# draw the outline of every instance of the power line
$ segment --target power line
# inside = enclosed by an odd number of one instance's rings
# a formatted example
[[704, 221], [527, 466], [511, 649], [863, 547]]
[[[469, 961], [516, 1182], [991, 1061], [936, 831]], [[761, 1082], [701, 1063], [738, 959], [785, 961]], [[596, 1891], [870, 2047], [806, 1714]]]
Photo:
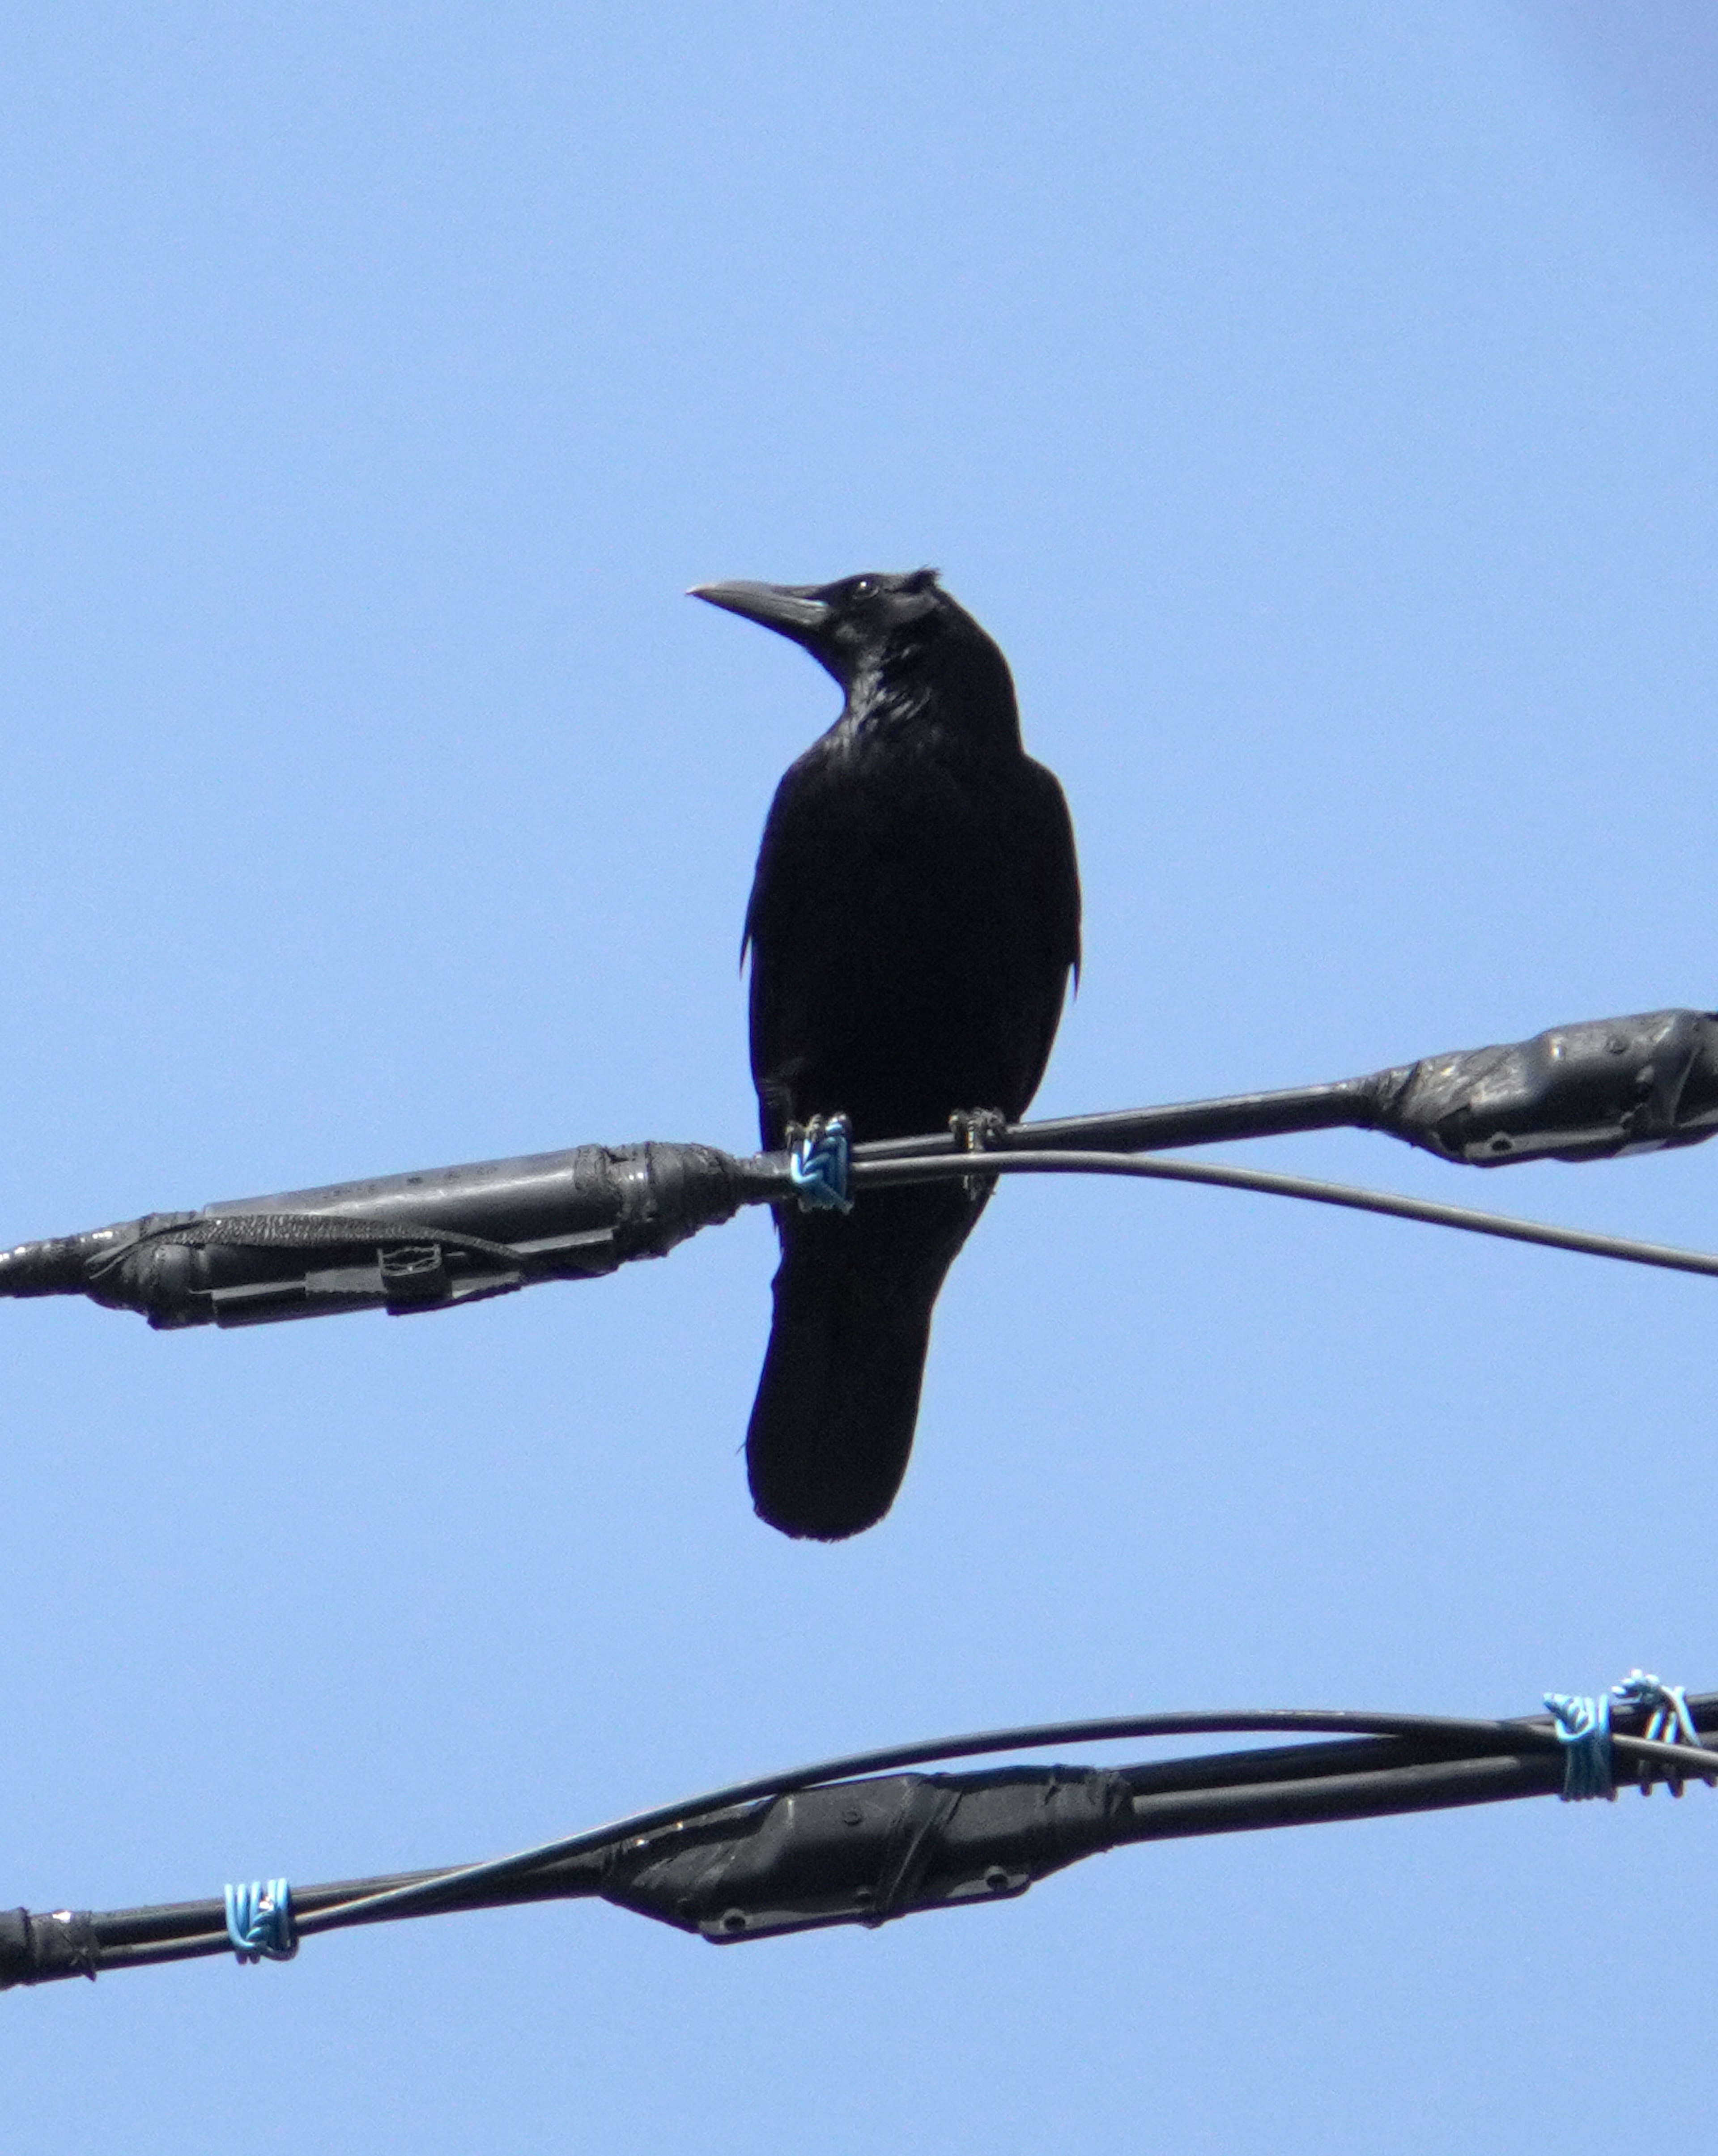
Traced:
[[[1300, 1708], [1144, 1715], [1032, 1726], [882, 1748], [736, 1783], [478, 1865], [316, 1885], [291, 1892], [283, 1958], [302, 1936], [372, 1922], [551, 1900], [600, 1898], [721, 1943], [838, 1923], [874, 1925], [910, 1914], [1011, 1897], [1081, 1858], [1134, 1843], [1463, 1807], [1565, 1791], [1568, 1745], [1549, 1716], [1506, 1721]], [[228, 1902], [213, 1900], [103, 1912], [0, 1912], [0, 1989], [233, 1952]], [[911, 1771], [944, 1760], [1120, 1740], [1233, 1734], [1338, 1737], [1110, 1768], [1019, 1763], [951, 1774]], [[1655, 1739], [1665, 1716], [1625, 1700], [1605, 1741], [1607, 1784], [1614, 1753], [1643, 1789], [1718, 1776], [1718, 1751]], [[1685, 1700], [1689, 1729], [1718, 1732], [1718, 1692]]]
[[[596, 1145], [217, 1204], [197, 1212], [158, 1213], [95, 1231], [21, 1245], [0, 1256], [0, 1296], [82, 1294], [104, 1306], [139, 1312], [157, 1327], [242, 1325], [381, 1307], [396, 1315], [449, 1308], [546, 1281], [597, 1278], [637, 1258], [655, 1257], [748, 1206], [795, 1200], [794, 1158], [783, 1152], [741, 1158], [710, 1146], [649, 1142], [617, 1147]], [[1192, 1145], [1346, 1126], [1385, 1133], [1459, 1164], [1492, 1167], [1543, 1157], [1579, 1162], [1702, 1142], [1718, 1129], [1718, 1015], [1678, 1009], [1555, 1029], [1521, 1043], [1434, 1057], [1338, 1083], [983, 1130], [984, 1173], [1110, 1173], [1252, 1190], [1700, 1275], [1718, 1271], [1715, 1256], [1408, 1197], [1226, 1165], [1154, 1163], [1141, 1155]], [[856, 1188], [981, 1172], [947, 1131], [854, 1144], [851, 1172]]]
[[[983, 1173], [1074, 1173], [1141, 1178], [1286, 1197], [1641, 1265], [1718, 1276], [1718, 1255], [1702, 1253], [1315, 1179], [1217, 1163], [1177, 1163], [1070, 1149], [1063, 1151], [1024, 1151], [983, 1156]], [[876, 1163], [856, 1158], [852, 1175], [857, 1187], [934, 1179], [973, 1171], [973, 1163], [938, 1155], [919, 1159], [906, 1156]]]

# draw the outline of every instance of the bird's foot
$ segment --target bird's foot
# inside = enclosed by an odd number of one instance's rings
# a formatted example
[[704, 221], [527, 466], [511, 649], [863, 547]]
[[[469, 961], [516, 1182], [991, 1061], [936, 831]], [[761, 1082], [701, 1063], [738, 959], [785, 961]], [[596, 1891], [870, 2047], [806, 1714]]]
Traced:
[[[993, 1149], [1008, 1127], [1008, 1117], [994, 1108], [957, 1111], [949, 1117], [949, 1127], [959, 1151], [975, 1154]], [[968, 1199], [975, 1204], [982, 1202], [994, 1188], [994, 1177], [970, 1176], [963, 1179], [963, 1188]]]

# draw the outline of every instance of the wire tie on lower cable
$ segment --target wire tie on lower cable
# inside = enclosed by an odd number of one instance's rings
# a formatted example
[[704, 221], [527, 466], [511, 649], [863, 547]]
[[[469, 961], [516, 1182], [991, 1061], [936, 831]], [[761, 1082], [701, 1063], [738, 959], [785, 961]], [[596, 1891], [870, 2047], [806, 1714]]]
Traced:
[[[1611, 1687], [1614, 1698], [1625, 1706], [1649, 1710], [1649, 1717], [1642, 1735], [1648, 1740], [1673, 1745], [1681, 1743], [1700, 1748], [1703, 1741], [1687, 1705], [1684, 1686], [1667, 1685], [1654, 1675], [1636, 1668], [1621, 1682]], [[1680, 1798], [1684, 1793], [1685, 1778], [1667, 1766], [1664, 1776], [1674, 1798]], [[1651, 1794], [1652, 1778], [1648, 1763], [1642, 1762], [1640, 1791], [1644, 1796]], [[1710, 1787], [1718, 1787], [1718, 1779], [1709, 1772], [1699, 1777]]]
[[284, 1962], [295, 1957], [299, 1943], [289, 1881], [283, 1878], [225, 1887], [226, 1929], [239, 1964], [253, 1965], [263, 1958]]
[[845, 1214], [852, 1210], [854, 1202], [850, 1189], [850, 1126], [844, 1115], [828, 1117], [816, 1116], [793, 1138], [789, 1161], [789, 1177], [803, 1212], [833, 1211]]
[[1564, 1802], [1601, 1799], [1615, 1801], [1610, 1725], [1611, 1697], [1608, 1692], [1597, 1697], [1546, 1693], [1544, 1702], [1555, 1719], [1556, 1738], [1564, 1748], [1565, 1774], [1562, 1796]]

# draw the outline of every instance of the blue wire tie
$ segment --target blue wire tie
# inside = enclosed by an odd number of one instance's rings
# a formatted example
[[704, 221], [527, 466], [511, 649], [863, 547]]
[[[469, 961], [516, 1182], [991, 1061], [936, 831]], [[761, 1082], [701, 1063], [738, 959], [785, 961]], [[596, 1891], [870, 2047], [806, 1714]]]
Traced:
[[789, 1154], [789, 1176], [802, 1212], [834, 1211], [845, 1214], [852, 1210], [854, 1201], [850, 1193], [850, 1127], [844, 1115], [828, 1118], [816, 1117], [807, 1126]]
[[1615, 1801], [1610, 1725], [1611, 1697], [1608, 1692], [1597, 1697], [1547, 1693], [1544, 1702], [1555, 1719], [1556, 1737], [1564, 1748], [1565, 1776], [1562, 1796], [1564, 1802], [1601, 1799]]
[[[1655, 1676], [1637, 1668], [1622, 1682], [1612, 1687], [1613, 1697], [1623, 1705], [1649, 1710], [1649, 1717], [1642, 1735], [1649, 1740], [1673, 1744], [1683, 1743], [1700, 1749], [1703, 1741], [1693, 1722], [1683, 1686], [1666, 1685]], [[1684, 1792], [1684, 1778], [1666, 1768], [1665, 1779], [1673, 1796], [1680, 1799]], [[1641, 1792], [1644, 1796], [1651, 1794], [1652, 1781], [1644, 1765]], [[1718, 1785], [1709, 1772], [1700, 1776], [1710, 1787]]]
[[281, 1962], [295, 1957], [299, 1944], [289, 1882], [285, 1878], [225, 1887], [226, 1928], [238, 1963], [253, 1965], [264, 1958]]

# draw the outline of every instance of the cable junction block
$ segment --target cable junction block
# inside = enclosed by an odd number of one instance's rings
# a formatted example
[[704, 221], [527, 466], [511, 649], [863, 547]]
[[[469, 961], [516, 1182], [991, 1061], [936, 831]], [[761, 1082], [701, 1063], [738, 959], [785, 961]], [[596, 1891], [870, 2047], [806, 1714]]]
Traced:
[[160, 1213], [77, 1235], [28, 1244], [0, 1255], [0, 1296], [81, 1293], [101, 1306], [139, 1312], [156, 1329], [238, 1326], [374, 1309], [400, 1316], [458, 1306], [542, 1281], [597, 1278], [633, 1260], [662, 1256], [702, 1228], [729, 1220], [741, 1207], [792, 1194], [783, 1157], [742, 1159], [700, 1144], [648, 1142], [624, 1147], [585, 1146], [555, 1152], [432, 1169], [213, 1204], [197, 1212]]

